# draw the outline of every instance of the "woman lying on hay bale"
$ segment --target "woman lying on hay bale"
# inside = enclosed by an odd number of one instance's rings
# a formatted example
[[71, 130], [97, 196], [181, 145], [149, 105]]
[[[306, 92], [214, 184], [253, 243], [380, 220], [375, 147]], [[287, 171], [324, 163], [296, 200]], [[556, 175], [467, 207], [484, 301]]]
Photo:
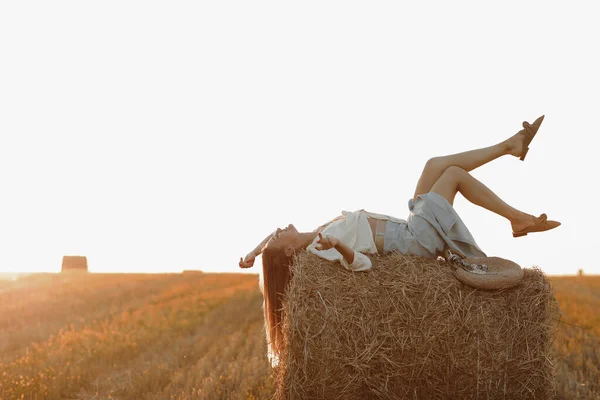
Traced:
[[471, 260], [486, 257], [457, 213], [452, 205], [458, 191], [471, 202], [504, 217], [511, 222], [513, 237], [521, 237], [533, 232], [541, 232], [558, 227], [561, 223], [548, 220], [545, 214], [536, 217], [512, 207], [499, 198], [495, 193], [468, 173], [473, 170], [503, 155], [511, 155], [524, 160], [530, 145], [545, 116], [541, 116], [532, 124], [523, 121], [523, 129], [508, 139], [493, 146], [430, 159], [425, 166], [416, 187], [414, 196], [409, 202], [409, 217], [405, 220], [364, 211], [347, 212], [311, 232], [298, 232], [292, 223], [283, 229], [278, 229], [266, 238], [239, 263], [240, 268], [252, 268], [256, 256], [262, 253], [263, 267], [263, 291], [265, 302], [265, 316], [268, 327], [267, 332], [272, 349], [277, 354], [281, 343], [281, 297], [289, 280], [289, 266], [298, 250], [305, 249], [327, 260], [338, 260], [347, 270], [362, 271], [371, 269], [371, 260], [365, 253], [371, 254], [397, 252], [433, 259], [445, 254], [448, 260], [449, 251]]

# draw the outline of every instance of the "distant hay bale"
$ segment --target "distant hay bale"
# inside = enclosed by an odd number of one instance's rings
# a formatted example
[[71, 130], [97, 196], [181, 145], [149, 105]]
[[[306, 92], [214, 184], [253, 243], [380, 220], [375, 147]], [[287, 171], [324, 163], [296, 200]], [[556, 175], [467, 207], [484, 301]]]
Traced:
[[203, 271], [201, 270], [191, 270], [187, 269], [182, 271], [182, 274], [203, 274]]
[[88, 272], [88, 268], [87, 259], [85, 256], [63, 256], [61, 272]]
[[373, 268], [366, 272], [354, 273], [343, 269], [339, 263], [329, 262], [303, 251], [292, 268], [293, 274], [284, 303], [285, 316], [283, 323], [284, 344], [279, 364], [275, 369], [276, 399], [550, 399], [554, 395], [553, 364], [550, 352], [553, 328], [558, 310], [549, 282], [539, 269], [525, 269], [522, 283], [513, 288], [497, 291], [477, 290], [458, 282], [445, 262], [398, 254], [373, 257]]

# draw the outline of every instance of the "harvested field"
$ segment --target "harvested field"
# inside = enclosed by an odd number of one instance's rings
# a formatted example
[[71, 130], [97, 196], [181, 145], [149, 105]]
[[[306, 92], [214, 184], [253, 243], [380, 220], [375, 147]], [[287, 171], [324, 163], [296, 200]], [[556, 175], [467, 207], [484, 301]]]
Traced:
[[176, 399], [265, 398], [273, 391], [265, 354], [261, 308], [262, 301], [255, 275], [229, 274], [38, 274], [17, 281], [0, 293], [0, 396], [1, 400], [26, 399], [38, 400], [59, 399]]
[[[269, 399], [274, 393], [274, 385], [265, 355], [261, 296], [257, 286], [257, 275], [213, 274], [186, 275], [172, 274], [91, 274], [78, 275], [34, 274], [18, 281], [0, 281], [0, 396], [1, 400], [26, 399], [72, 399], [91, 400], [110, 399]], [[600, 322], [597, 311], [600, 307], [600, 276], [549, 277], [566, 323], [559, 323], [552, 349], [557, 361], [556, 387], [559, 400], [600, 399]]]

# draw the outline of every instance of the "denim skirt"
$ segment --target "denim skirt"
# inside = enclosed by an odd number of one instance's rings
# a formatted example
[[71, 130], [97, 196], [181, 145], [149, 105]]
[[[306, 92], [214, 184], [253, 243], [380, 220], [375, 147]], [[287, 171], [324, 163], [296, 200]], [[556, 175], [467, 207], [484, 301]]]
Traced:
[[405, 223], [403, 222], [387, 221], [385, 231], [383, 249], [384, 253], [395, 251], [434, 259], [441, 255], [446, 247], [460, 252], [469, 257], [486, 257], [485, 253], [479, 248], [469, 231], [450, 203], [442, 196], [433, 192], [417, 196], [415, 203], [411, 198], [409, 204], [410, 213]]

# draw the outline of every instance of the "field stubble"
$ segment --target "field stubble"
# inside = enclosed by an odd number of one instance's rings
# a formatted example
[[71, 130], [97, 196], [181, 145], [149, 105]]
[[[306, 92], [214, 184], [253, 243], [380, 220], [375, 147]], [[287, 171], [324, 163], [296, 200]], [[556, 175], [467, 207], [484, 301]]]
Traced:
[[[265, 355], [261, 295], [257, 288], [257, 275], [237, 274], [39, 274], [0, 285], [0, 400], [78, 399], [82, 400], [119, 399], [185, 400], [192, 399], [269, 399], [273, 393], [273, 383]], [[551, 280], [563, 314], [563, 323], [557, 323], [554, 351], [558, 360], [556, 382], [558, 399], [600, 399], [600, 277], [556, 277]]]
[[267, 398], [273, 391], [265, 353], [261, 310], [262, 298], [257, 288], [257, 276], [237, 274], [158, 275], [74, 274], [70, 275], [40, 275], [21, 280], [0, 292], [0, 397], [4, 400], [21, 399], [128, 399]]

